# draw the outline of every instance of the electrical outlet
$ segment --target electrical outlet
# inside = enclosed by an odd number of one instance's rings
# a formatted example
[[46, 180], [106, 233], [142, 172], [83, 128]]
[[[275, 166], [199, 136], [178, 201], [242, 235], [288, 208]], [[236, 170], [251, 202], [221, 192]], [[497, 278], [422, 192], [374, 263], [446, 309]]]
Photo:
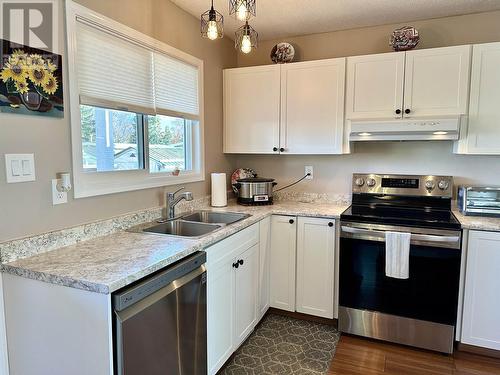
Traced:
[[305, 174], [309, 174], [310, 175], [305, 178], [311, 180], [313, 179], [313, 166], [305, 166]]
[[53, 205], [55, 205], [67, 203], [67, 192], [61, 192], [57, 190], [57, 187], [58, 179], [52, 179], [52, 193]]

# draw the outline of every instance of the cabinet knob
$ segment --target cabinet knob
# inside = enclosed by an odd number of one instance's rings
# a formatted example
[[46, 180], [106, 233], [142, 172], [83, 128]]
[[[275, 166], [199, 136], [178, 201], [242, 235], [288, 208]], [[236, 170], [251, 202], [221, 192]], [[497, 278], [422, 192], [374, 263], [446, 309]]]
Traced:
[[401, 114], [401, 109], [396, 109], [395, 112], [397, 114]]
[[277, 147], [273, 147], [273, 151], [275, 152], [279, 150], [278, 149]]
[[241, 260], [238, 260], [239, 265], [243, 265], [244, 264], [244, 260], [240, 259]]
[[280, 152], [284, 152], [286, 150], [284, 148], [280, 148]]
[[333, 225], [333, 222], [329, 222], [328, 225], [329, 227], [333, 227], [334, 223]]
[[289, 221], [290, 224], [293, 224], [294, 222], [293, 218], [292, 220], [291, 218]]
[[411, 110], [409, 109], [405, 109], [405, 114], [410, 114], [411, 112]]
[[231, 265], [235, 268], [238, 268], [239, 266], [239, 262], [238, 261], [234, 263]]

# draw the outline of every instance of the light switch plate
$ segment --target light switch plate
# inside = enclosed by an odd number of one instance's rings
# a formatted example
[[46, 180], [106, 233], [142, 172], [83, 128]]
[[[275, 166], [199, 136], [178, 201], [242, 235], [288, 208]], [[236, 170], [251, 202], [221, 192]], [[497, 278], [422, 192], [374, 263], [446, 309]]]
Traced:
[[35, 171], [34, 154], [5, 154], [5, 158], [6, 174], [7, 183], [16, 183], [34, 181], [36, 180]]
[[58, 179], [52, 179], [52, 193], [53, 205], [55, 205], [67, 203], [67, 192], [61, 192], [57, 190]]

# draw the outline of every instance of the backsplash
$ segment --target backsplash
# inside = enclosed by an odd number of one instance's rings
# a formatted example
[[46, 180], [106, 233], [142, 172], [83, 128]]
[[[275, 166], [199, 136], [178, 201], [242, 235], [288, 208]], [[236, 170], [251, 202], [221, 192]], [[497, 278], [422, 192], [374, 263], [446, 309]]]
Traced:
[[326, 193], [314, 193], [299, 191], [295, 191], [291, 190], [289, 191], [281, 191], [273, 193], [273, 197], [275, 201], [287, 201], [309, 203], [329, 203], [341, 205], [346, 204], [350, 204], [352, 198], [350, 194]]
[[[11, 240], [0, 243], [0, 263], [5, 263], [24, 258], [62, 247], [72, 245], [79, 242], [107, 235], [124, 230], [139, 224], [152, 221], [162, 216], [162, 207], [155, 207], [148, 209], [134, 212], [107, 219], [72, 227], [31, 236], [19, 239]], [[190, 211], [208, 207], [210, 203], [210, 195], [190, 201], [181, 201], [176, 207], [177, 213]]]

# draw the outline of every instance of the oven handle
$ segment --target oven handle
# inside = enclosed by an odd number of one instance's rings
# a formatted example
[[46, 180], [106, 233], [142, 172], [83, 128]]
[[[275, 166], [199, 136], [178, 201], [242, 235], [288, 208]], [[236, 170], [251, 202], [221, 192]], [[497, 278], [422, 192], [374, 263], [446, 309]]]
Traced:
[[[456, 243], [460, 241], [460, 236], [439, 236], [435, 235], [415, 234], [411, 233], [411, 240], [418, 241], [432, 242], [449, 243]], [[349, 233], [356, 234], [361, 234], [376, 235], [380, 237], [385, 236], [385, 231], [374, 230], [364, 229], [347, 226], [342, 226], [342, 231]]]

